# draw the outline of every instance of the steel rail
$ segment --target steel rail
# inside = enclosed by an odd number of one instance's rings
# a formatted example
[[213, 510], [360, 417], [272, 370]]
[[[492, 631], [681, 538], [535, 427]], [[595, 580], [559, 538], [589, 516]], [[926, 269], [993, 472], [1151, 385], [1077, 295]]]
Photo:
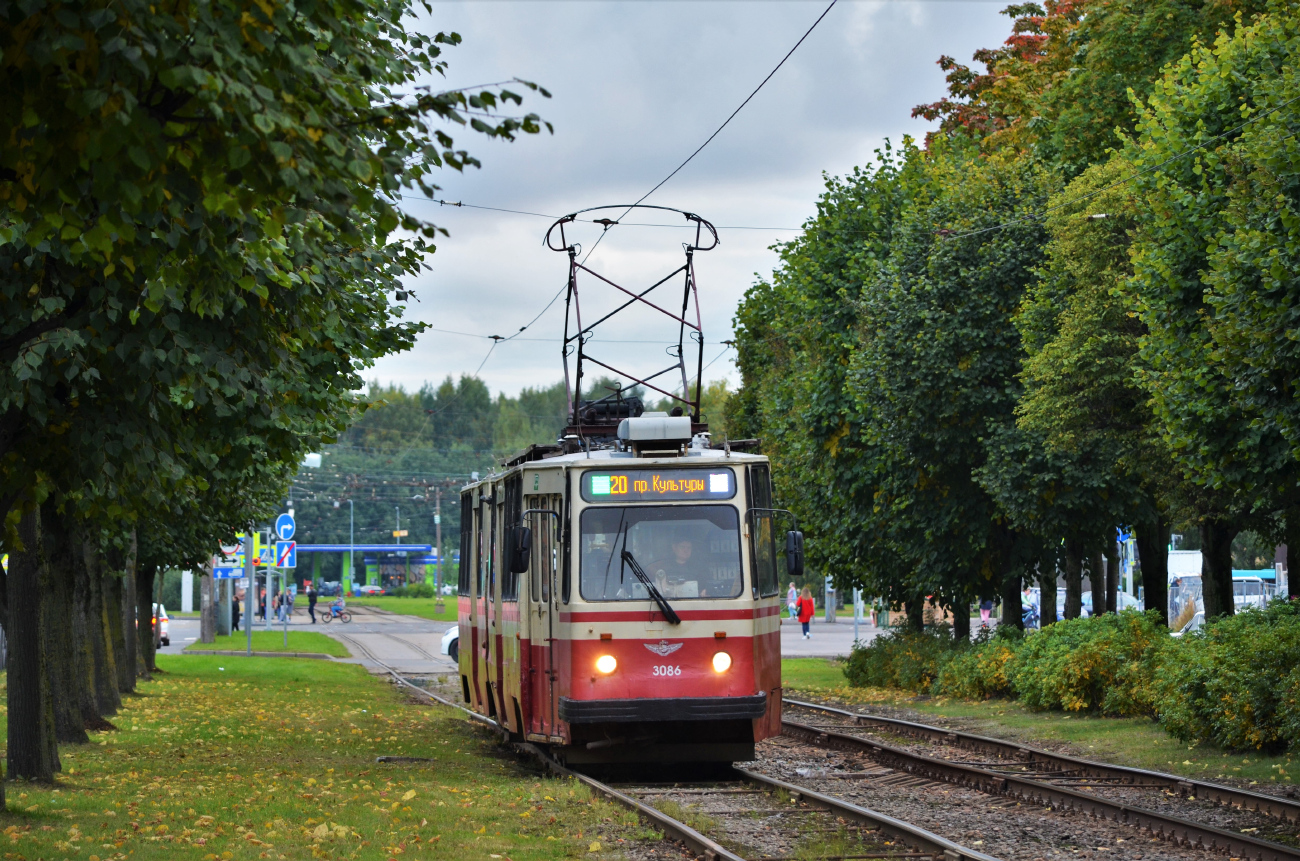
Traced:
[[1230, 853], [1232, 857], [1265, 861], [1300, 861], [1300, 849], [1256, 838], [1037, 780], [919, 754], [874, 740], [783, 720], [783, 734], [821, 747], [869, 753], [873, 760], [910, 774], [967, 787], [990, 794], [1004, 795], [1021, 801], [1089, 814], [1094, 817], [1142, 829], [1153, 837], [1204, 850]]
[[948, 861], [998, 861], [994, 857], [970, 849], [924, 829], [875, 811], [787, 782], [751, 771], [735, 768], [735, 772], [743, 779], [748, 782], [787, 792], [792, 798], [829, 810], [842, 817], [869, 824], [896, 839]]
[[1275, 817], [1291, 823], [1300, 823], [1300, 802], [1243, 789], [1161, 772], [1077, 758], [1016, 743], [899, 719], [867, 714], [791, 699], [783, 699], [784, 704], [853, 719], [858, 724], [877, 724], [890, 727], [902, 734], [925, 738], [973, 750], [1000, 755], [1026, 765], [1043, 766], [1087, 777], [1110, 777], [1128, 780], [1130, 784], [1155, 784], [1183, 795], [1198, 797]]

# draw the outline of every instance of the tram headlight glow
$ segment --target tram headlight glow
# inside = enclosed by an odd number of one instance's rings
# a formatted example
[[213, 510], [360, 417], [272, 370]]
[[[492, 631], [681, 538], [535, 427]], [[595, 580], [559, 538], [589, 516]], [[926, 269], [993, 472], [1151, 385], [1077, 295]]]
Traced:
[[731, 656], [725, 652], [718, 652], [713, 656], [712, 665], [715, 672], [719, 673], [723, 673], [730, 669], [732, 662]]
[[596, 662], [596, 667], [598, 671], [604, 674], [609, 674], [615, 671], [617, 667], [617, 662], [614, 656], [610, 655], [601, 655]]

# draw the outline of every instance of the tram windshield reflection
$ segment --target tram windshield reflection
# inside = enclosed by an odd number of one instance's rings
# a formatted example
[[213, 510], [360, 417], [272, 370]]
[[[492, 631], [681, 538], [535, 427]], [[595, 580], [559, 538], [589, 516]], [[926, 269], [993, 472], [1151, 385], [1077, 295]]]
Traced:
[[583, 510], [580, 520], [580, 592], [585, 601], [649, 601], [649, 592], [620, 557], [624, 549], [630, 552], [665, 598], [671, 600], [736, 598], [743, 593], [741, 569], [738, 510], [731, 506], [678, 506], [599, 507]]

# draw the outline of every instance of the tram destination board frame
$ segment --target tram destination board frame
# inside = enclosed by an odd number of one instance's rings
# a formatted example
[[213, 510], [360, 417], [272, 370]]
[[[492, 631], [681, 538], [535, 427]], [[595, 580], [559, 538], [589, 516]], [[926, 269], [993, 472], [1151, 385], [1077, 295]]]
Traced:
[[730, 467], [715, 467], [705, 468], [687, 468], [590, 470], [583, 473], [580, 482], [581, 497], [587, 502], [709, 501], [728, 500], [736, 496], [737, 484], [734, 470]]

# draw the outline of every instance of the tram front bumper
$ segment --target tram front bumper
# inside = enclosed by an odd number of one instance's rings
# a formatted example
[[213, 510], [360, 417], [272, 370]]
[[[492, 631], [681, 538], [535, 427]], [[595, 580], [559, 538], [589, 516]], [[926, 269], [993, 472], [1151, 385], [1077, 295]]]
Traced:
[[562, 697], [559, 701], [559, 718], [571, 724], [588, 724], [675, 721], [706, 721], [747, 719], [756, 719], [765, 716], [767, 705], [767, 694], [761, 692], [751, 696], [614, 699], [578, 700]]

